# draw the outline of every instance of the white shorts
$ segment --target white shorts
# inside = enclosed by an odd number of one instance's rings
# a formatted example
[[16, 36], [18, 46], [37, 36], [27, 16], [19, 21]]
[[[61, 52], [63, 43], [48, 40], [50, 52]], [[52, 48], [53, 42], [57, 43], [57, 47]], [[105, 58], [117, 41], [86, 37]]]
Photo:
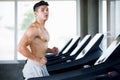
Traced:
[[29, 79], [30, 78], [38, 77], [49, 76], [49, 74], [47, 70], [46, 65], [45, 66], [41, 66], [35, 62], [31, 60], [28, 60], [23, 69], [23, 75], [25, 78], [25, 80]]

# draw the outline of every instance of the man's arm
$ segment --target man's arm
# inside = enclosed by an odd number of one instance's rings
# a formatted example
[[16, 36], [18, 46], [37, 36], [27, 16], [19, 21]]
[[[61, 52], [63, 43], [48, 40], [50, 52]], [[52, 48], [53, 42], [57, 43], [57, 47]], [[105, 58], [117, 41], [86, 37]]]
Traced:
[[52, 49], [48, 48], [46, 52], [47, 53], [51, 53], [58, 54], [59, 51], [57, 47], [53, 47]]
[[28, 59], [35, 60], [35, 57], [27, 47], [30, 43], [34, 37], [34, 35], [33, 30], [32, 32], [30, 28], [27, 32], [26, 30], [26, 32], [23, 36], [18, 45], [18, 48], [17, 48], [20, 53], [24, 56], [28, 58]]

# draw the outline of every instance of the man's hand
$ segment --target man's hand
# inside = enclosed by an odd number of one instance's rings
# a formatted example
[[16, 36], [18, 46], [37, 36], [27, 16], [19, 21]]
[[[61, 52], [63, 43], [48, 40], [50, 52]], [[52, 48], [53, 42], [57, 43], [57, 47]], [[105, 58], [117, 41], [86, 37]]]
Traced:
[[47, 61], [48, 60], [44, 57], [40, 58], [37, 58], [36, 61], [40, 66], [42, 66], [46, 65]]
[[59, 51], [57, 47], [54, 47], [50, 50], [52, 50], [52, 53], [58, 54]]
[[59, 54], [58, 53], [59, 51], [57, 47], [52, 47], [54, 48], [48, 48], [46, 52], [47, 53]]

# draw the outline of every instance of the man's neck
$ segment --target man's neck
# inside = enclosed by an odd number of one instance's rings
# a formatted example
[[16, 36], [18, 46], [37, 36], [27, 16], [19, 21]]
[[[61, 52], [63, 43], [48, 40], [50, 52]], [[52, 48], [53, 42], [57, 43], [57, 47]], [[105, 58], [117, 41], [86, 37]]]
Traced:
[[37, 18], [35, 22], [40, 25], [43, 26], [45, 25], [45, 21], [43, 20], [39, 20]]

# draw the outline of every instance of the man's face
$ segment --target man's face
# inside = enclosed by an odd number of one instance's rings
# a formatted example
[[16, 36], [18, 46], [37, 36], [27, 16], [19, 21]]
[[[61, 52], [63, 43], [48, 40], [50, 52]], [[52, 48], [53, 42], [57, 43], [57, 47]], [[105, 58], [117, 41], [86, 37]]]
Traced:
[[48, 18], [49, 13], [48, 6], [44, 5], [42, 5], [42, 7], [41, 5], [35, 13], [36, 17], [38, 17], [38, 18], [43, 20], [47, 20]]

